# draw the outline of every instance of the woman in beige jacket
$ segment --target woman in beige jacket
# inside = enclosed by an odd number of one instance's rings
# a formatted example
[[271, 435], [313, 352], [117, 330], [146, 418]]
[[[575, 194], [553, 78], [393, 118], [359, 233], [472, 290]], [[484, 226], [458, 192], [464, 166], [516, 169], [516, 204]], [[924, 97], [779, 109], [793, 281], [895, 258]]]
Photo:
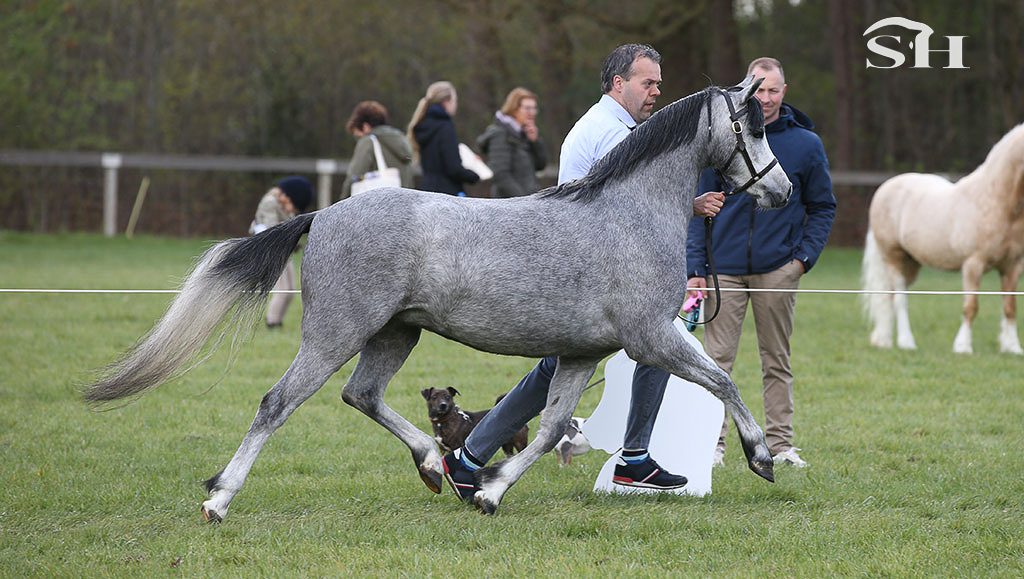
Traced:
[[[290, 176], [281, 180], [263, 196], [256, 211], [255, 217], [250, 227], [250, 233], [254, 235], [290, 219], [305, 211], [315, 197], [311, 182], [303, 176]], [[269, 304], [266, 319], [266, 323], [269, 328], [276, 328], [282, 325], [283, 318], [293, 298], [292, 293], [273, 293]], [[289, 261], [273, 289], [277, 291], [290, 291], [295, 289], [295, 271], [293, 263]]]

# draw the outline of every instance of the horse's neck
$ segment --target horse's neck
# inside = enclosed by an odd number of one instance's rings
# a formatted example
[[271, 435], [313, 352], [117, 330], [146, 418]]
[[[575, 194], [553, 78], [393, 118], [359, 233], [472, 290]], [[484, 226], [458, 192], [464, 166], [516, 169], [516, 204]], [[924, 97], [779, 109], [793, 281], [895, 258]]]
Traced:
[[954, 188], [961, 202], [980, 205], [983, 210], [1013, 221], [1024, 218], [1024, 176], [1019, 161], [998, 158], [994, 159], [990, 156], [984, 163], [955, 183]]
[[620, 190], [608, 196], [615, 204], [625, 204], [643, 207], [650, 213], [657, 217], [667, 217], [675, 221], [689, 218], [692, 214], [693, 201], [702, 163], [695, 162], [693, 156], [673, 152], [661, 156], [623, 180], [614, 188]]

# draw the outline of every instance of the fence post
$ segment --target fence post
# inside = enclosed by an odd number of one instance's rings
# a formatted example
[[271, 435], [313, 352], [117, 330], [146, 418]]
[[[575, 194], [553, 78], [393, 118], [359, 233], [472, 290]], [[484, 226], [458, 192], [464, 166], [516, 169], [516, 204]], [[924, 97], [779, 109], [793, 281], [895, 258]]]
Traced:
[[112, 237], [116, 235], [117, 201], [117, 190], [118, 170], [122, 163], [122, 155], [117, 153], [103, 153], [101, 164], [105, 171], [104, 180], [103, 225], [104, 236], [108, 237]]
[[330, 205], [332, 197], [331, 193], [332, 175], [337, 172], [338, 166], [337, 161], [330, 159], [318, 159], [316, 162], [316, 169], [319, 176], [317, 189], [318, 193], [318, 209], [322, 209]]

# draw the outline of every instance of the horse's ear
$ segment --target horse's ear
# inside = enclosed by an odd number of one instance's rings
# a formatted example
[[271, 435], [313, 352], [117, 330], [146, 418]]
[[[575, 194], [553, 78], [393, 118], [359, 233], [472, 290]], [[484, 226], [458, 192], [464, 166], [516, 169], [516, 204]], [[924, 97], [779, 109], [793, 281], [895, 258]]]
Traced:
[[426, 388], [421, 391], [421, 395], [422, 395], [424, 399], [429, 400], [433, 388]]
[[743, 103], [752, 98], [763, 81], [764, 77], [756, 77], [752, 74], [742, 81], [738, 86], [742, 89], [740, 97], [740, 103]]
[[453, 396], [458, 395], [460, 394], [458, 390], [453, 387], [448, 387], [447, 389], [449, 393]]

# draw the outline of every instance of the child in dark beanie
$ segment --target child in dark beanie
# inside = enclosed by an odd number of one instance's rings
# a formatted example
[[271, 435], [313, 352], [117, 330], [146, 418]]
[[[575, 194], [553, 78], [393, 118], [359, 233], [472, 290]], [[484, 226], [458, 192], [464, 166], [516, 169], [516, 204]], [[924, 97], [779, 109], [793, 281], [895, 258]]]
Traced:
[[[301, 176], [290, 176], [282, 179], [262, 197], [250, 228], [250, 234], [256, 234], [290, 219], [303, 212], [309, 207], [314, 197], [313, 186], [309, 180]], [[266, 322], [269, 328], [281, 327], [285, 313], [293, 298], [292, 293], [273, 293], [268, 308]], [[295, 270], [293, 264], [290, 260], [273, 290], [295, 290]]]

